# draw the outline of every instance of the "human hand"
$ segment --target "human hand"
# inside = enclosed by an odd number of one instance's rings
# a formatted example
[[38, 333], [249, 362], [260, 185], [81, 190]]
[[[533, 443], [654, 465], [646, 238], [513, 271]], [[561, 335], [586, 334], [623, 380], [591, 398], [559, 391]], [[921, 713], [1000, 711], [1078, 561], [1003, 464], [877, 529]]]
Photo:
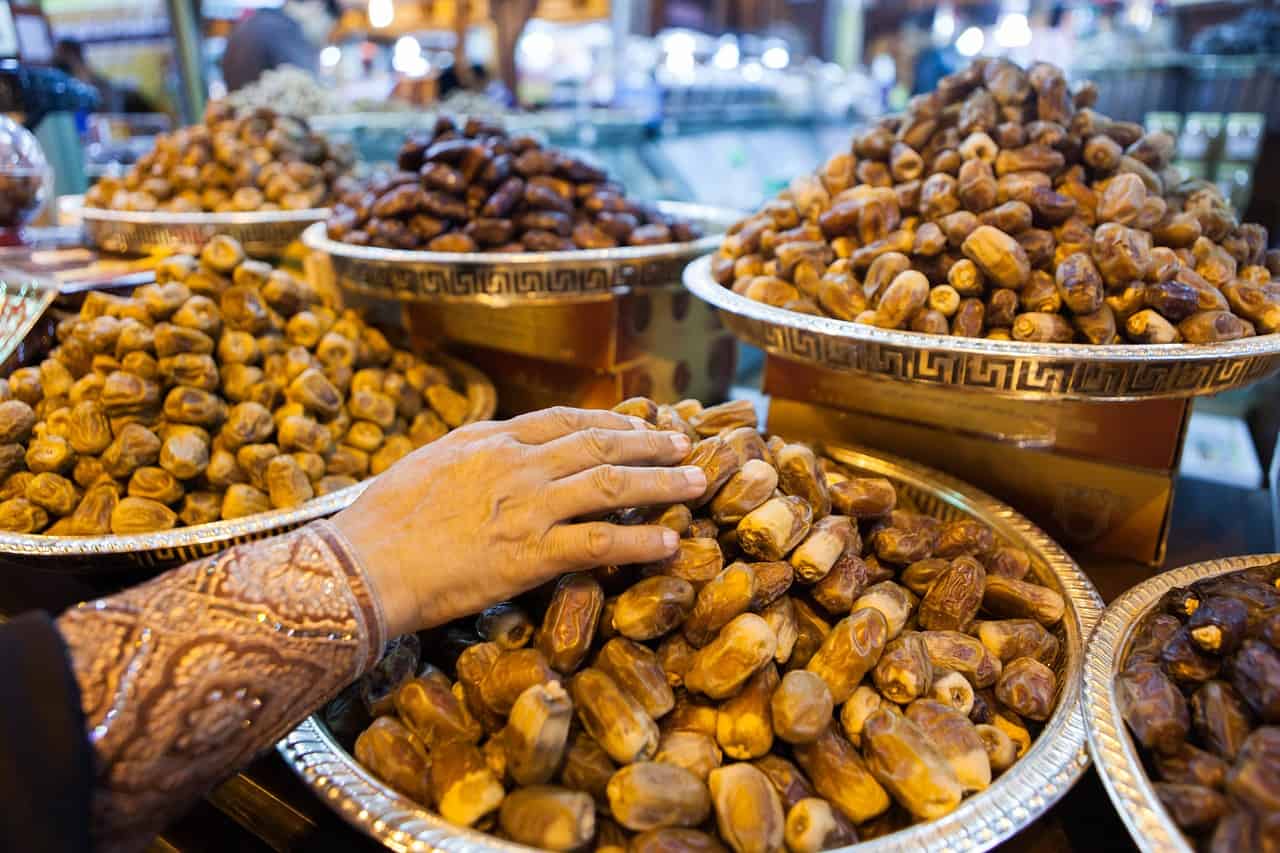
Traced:
[[437, 625], [521, 593], [560, 574], [608, 564], [628, 564], [660, 560], [674, 553], [679, 540], [673, 531], [656, 525], [619, 526], [603, 522], [573, 522], [608, 510], [689, 500], [706, 490], [705, 474], [697, 467], [657, 467], [679, 464], [691, 447], [687, 435], [653, 430], [640, 420], [610, 412], [554, 408], [502, 422], [487, 422], [459, 429], [413, 452], [380, 476], [353, 505], [333, 518], [373, 581], [392, 636]]

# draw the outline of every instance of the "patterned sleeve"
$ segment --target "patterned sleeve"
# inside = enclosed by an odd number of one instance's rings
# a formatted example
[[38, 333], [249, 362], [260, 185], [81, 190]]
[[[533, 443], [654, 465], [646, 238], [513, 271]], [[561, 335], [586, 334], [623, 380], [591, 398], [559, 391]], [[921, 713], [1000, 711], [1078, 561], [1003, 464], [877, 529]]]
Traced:
[[95, 758], [91, 825], [96, 849], [136, 850], [210, 788], [272, 744], [371, 665], [385, 644], [385, 621], [370, 582], [340, 533], [329, 522], [318, 522], [270, 540], [238, 546], [215, 556], [193, 562], [113, 596], [79, 605], [58, 618], [80, 689], [87, 733]]

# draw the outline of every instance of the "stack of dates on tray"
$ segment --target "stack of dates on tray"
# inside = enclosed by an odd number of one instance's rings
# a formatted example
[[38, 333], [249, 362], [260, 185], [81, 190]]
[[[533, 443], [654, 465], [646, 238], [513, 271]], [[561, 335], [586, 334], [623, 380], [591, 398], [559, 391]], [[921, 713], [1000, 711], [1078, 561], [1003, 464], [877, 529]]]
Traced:
[[1091, 108], [1099, 93], [1091, 83], [1070, 92], [1063, 70], [1042, 62], [1025, 69], [1003, 59], [982, 59], [942, 79], [934, 91], [914, 97], [903, 115], [883, 119], [855, 137], [850, 150], [834, 155], [817, 174], [799, 176], [778, 198], [732, 228], [711, 264], [715, 280], [739, 294], [776, 307], [893, 329], [962, 337], [1047, 343], [1213, 343], [1280, 331], [1280, 251], [1269, 251], [1266, 228], [1242, 222], [1214, 183], [1184, 180], [1171, 165], [1176, 140], [1165, 132], [1145, 133], [1141, 125], [1112, 119]]
[[816, 851], [882, 835], [945, 815], [1020, 759], [1055, 706], [1063, 597], [1031, 579], [1029, 554], [996, 541], [990, 528], [969, 519], [946, 521], [923, 514], [887, 479], [861, 476], [797, 443], [760, 436], [751, 406], [736, 402], [705, 409], [694, 400], [667, 407], [637, 398], [617, 407], [664, 429], [684, 430], [697, 440], [686, 462], [705, 469], [709, 488], [698, 501], [620, 513], [621, 523], [657, 522], [682, 534], [678, 554], [659, 564], [609, 567], [565, 576], [553, 585], [432, 634], [399, 638], [379, 665], [325, 709], [327, 724], [367, 768], [392, 787], [458, 825], [476, 827], [524, 844], [551, 849], [658, 850]]
[[0, 531], [65, 536], [147, 533], [291, 508], [379, 473], [415, 448], [464, 423], [471, 406], [445, 369], [397, 347], [353, 311], [334, 311], [308, 281], [246, 256], [240, 244], [223, 234], [208, 242], [199, 257], [174, 254], [157, 265], [155, 282], [126, 295], [92, 290], [78, 312], [57, 323], [57, 344], [43, 361], [0, 378]]
[[344, 195], [327, 222], [327, 236], [346, 243], [394, 249], [457, 253], [492, 252], [546, 252], [690, 242], [702, 235], [696, 226], [626, 198], [622, 189], [597, 167], [545, 146], [529, 136], [510, 136], [500, 126], [474, 117], [460, 125], [442, 116], [430, 135], [415, 135], [406, 140], [399, 153], [396, 172], [378, 175], [365, 185]]
[[1167, 593], [1158, 610], [1148, 617], [1131, 644], [1124, 671], [1117, 677], [1116, 692], [1121, 713], [1142, 748], [1158, 796], [1175, 822], [1203, 849], [1219, 853], [1280, 850], [1280, 562], [1203, 580]]
[[226, 101], [214, 101], [207, 107], [203, 123], [158, 136], [153, 150], [142, 156], [121, 178], [104, 177], [87, 191], [86, 206], [128, 211], [212, 212], [227, 213], [313, 209], [327, 205], [336, 191], [340, 193], [355, 160], [351, 149], [329, 143], [323, 136], [311, 130], [304, 118], [264, 107], [238, 110]]

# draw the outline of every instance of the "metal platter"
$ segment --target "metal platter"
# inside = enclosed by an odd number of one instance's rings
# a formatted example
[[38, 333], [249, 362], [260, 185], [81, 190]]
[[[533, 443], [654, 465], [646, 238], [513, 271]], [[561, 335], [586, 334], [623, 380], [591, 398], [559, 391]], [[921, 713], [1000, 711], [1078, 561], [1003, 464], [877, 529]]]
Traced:
[[1279, 561], [1280, 553], [1220, 559], [1193, 564], [1161, 573], [1125, 592], [1106, 609], [1087, 645], [1083, 700], [1090, 751], [1109, 796], [1126, 825], [1137, 847], [1146, 853], [1189, 852], [1195, 851], [1161, 804], [1119, 710], [1115, 684], [1137, 628], [1166, 592], [1196, 581]]
[[1043, 344], [951, 337], [887, 329], [789, 311], [749, 300], [718, 284], [710, 275], [710, 256], [693, 261], [685, 270], [684, 283], [692, 293], [719, 309], [726, 326], [740, 339], [776, 355], [840, 371], [869, 374], [902, 381], [961, 388], [1029, 399], [1130, 400], [1210, 395], [1255, 382], [1280, 369], [1280, 333], [1219, 344], [1125, 345]]
[[79, 212], [89, 242], [97, 248], [109, 252], [133, 254], [162, 253], [195, 253], [215, 235], [222, 234], [235, 238], [252, 257], [277, 257], [311, 225], [326, 220], [329, 208], [282, 211], [265, 211], [225, 213], [150, 211], [122, 211], [82, 207]]
[[[955, 811], [940, 819], [846, 849], [870, 853], [915, 849], [927, 851], [986, 851], [1036, 820], [1074, 784], [1088, 766], [1083, 715], [1080, 706], [1084, 640], [1101, 614], [1101, 600], [1092, 584], [1062, 548], [1014, 510], [954, 478], [880, 452], [829, 445], [822, 452], [851, 468], [893, 480], [904, 496], [921, 510], [945, 519], [974, 518], [991, 526], [1000, 540], [1032, 553], [1034, 577], [1063, 594], [1068, 609], [1057, 632], [1064, 654], [1058, 668], [1059, 693], [1054, 712], [1025, 756], [986, 790], [969, 798]], [[451, 851], [474, 853], [525, 851], [531, 849], [450, 824], [375, 779], [335, 740], [318, 715], [311, 716], [277, 745], [278, 752], [311, 789], [352, 825], [395, 851]]]
[[[335, 513], [350, 505], [371, 481], [367, 480], [344, 489], [312, 500], [296, 508], [261, 513], [243, 518], [177, 528], [153, 533], [83, 537], [48, 536], [0, 532], [0, 569], [45, 571], [84, 576], [113, 574], [143, 570], [164, 570], [198, 558], [214, 554], [234, 545], [272, 536]], [[451, 357], [437, 355], [433, 360], [443, 365], [466, 391], [470, 407], [465, 424], [492, 418], [496, 408], [496, 395], [491, 381], [476, 368]]]
[[538, 302], [578, 302], [606, 298], [620, 289], [679, 283], [683, 269], [690, 260], [718, 248], [723, 230], [740, 217], [735, 211], [677, 202], [657, 202], [660, 212], [698, 223], [708, 235], [695, 241], [636, 247], [535, 253], [449, 253], [399, 250], [357, 246], [329, 239], [323, 225], [310, 226], [301, 237], [306, 247], [329, 256], [339, 286], [370, 296], [408, 301], [467, 302], [497, 306]]

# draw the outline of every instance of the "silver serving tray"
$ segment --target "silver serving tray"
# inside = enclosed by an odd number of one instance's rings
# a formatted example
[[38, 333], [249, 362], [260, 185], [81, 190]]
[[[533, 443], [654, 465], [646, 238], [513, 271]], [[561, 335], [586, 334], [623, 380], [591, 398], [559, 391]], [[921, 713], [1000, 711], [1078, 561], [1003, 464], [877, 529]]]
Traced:
[[[1101, 613], [1101, 599], [1090, 581], [1062, 548], [1015, 510], [952, 477], [881, 452], [828, 445], [822, 451], [849, 467], [893, 480], [920, 510], [946, 519], [975, 518], [991, 526], [1001, 541], [1024, 548], [1033, 555], [1033, 571], [1037, 579], [1064, 595], [1068, 610], [1057, 633], [1064, 653], [1058, 669], [1059, 693], [1055, 710], [1027, 754], [988, 789], [965, 800], [957, 810], [942, 818], [846, 849], [866, 853], [908, 850], [939, 851], [985, 851], [1031, 824], [1069, 790], [1088, 766], [1081, 698], [1084, 640]], [[525, 851], [529, 848], [450, 824], [382, 783], [366, 770], [334, 739], [318, 715], [311, 716], [276, 746], [283, 758], [313, 791], [354, 827], [396, 851], [455, 851], [469, 853]]]
[[1105, 610], [1087, 645], [1083, 700], [1090, 751], [1106, 789], [1138, 848], [1147, 853], [1193, 853], [1194, 849], [1161, 804], [1121, 714], [1115, 690], [1115, 679], [1122, 669], [1137, 628], [1168, 591], [1200, 580], [1279, 561], [1280, 553], [1237, 557], [1202, 562], [1160, 573], [1125, 592]]
[[329, 208], [282, 211], [227, 212], [118, 211], [83, 206], [79, 212], [89, 242], [97, 248], [109, 252], [133, 254], [164, 253], [197, 253], [213, 236], [222, 234], [235, 238], [249, 255], [257, 257], [277, 257], [312, 224], [324, 221], [329, 215]]
[[649, 246], [536, 253], [450, 253], [388, 249], [352, 245], [328, 238], [324, 225], [309, 226], [301, 237], [307, 248], [329, 255], [339, 286], [375, 297], [424, 302], [468, 302], [498, 306], [536, 302], [578, 302], [606, 298], [622, 289], [677, 283], [687, 262], [718, 247], [724, 229], [741, 217], [735, 211], [678, 202], [657, 202], [658, 210], [696, 223], [709, 233], [696, 241]]
[[886, 329], [790, 311], [750, 300], [717, 283], [710, 275], [710, 256], [696, 260], [685, 269], [684, 284], [695, 295], [719, 309], [725, 324], [738, 338], [776, 355], [839, 371], [869, 374], [897, 380], [954, 387], [1031, 399], [1129, 400], [1210, 395], [1259, 381], [1280, 368], [1280, 333], [1219, 344], [1123, 345], [1045, 344], [952, 337]]
[[[35, 570], [83, 576], [116, 574], [144, 570], [165, 570], [199, 558], [218, 553], [234, 545], [274, 536], [312, 521], [332, 515], [347, 507], [364, 491], [370, 479], [312, 500], [296, 508], [270, 511], [242, 518], [176, 528], [152, 533], [82, 537], [19, 534], [0, 531], [0, 568], [11, 570]], [[496, 408], [496, 393], [490, 380], [476, 368], [451, 357], [436, 355], [432, 360], [443, 365], [465, 386], [470, 406], [466, 424], [492, 418]]]

